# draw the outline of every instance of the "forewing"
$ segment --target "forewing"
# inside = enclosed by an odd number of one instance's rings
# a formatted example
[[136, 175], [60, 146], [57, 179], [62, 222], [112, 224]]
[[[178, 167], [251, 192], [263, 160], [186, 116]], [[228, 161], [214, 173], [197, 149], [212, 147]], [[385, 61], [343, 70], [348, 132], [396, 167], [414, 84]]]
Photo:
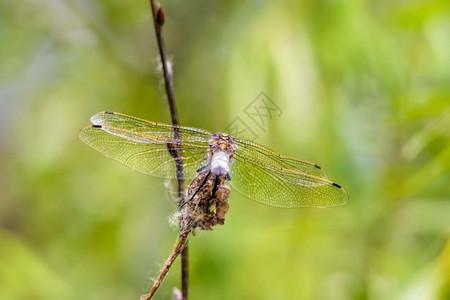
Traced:
[[326, 179], [287, 169], [282, 168], [276, 169], [262, 164], [257, 160], [248, 160], [244, 161], [237, 156], [231, 167], [231, 185], [238, 191], [250, 198], [258, 202], [275, 207], [289, 208], [310, 207], [327, 207], [345, 205], [348, 201], [348, 196], [345, 190], [337, 184]]
[[[173, 134], [174, 125], [151, 122], [117, 113], [102, 112], [95, 115], [90, 119], [95, 125], [84, 127], [79, 134], [80, 139], [88, 145], [107, 156], [141, 173], [164, 178], [176, 178], [176, 170], [175, 161], [169, 150], [173, 150], [176, 144]], [[195, 177], [197, 169], [205, 163], [204, 158], [207, 152], [209, 133], [196, 128], [178, 127], [180, 138], [179, 146], [181, 150], [183, 167], [183, 178], [188, 179]]]
[[147, 136], [152, 136], [160, 138], [174, 138], [174, 127], [177, 127], [180, 134], [180, 140], [181, 144], [192, 142], [206, 143], [206, 146], [212, 134], [205, 130], [191, 127], [177, 126], [169, 124], [153, 122], [138, 118], [115, 112], [99, 112], [91, 117], [91, 123], [98, 125], [104, 125], [118, 128], [136, 133], [141, 133]]
[[240, 157], [244, 160], [258, 161], [262, 165], [277, 168], [282, 168], [308, 174], [310, 175], [327, 179], [327, 176], [321, 167], [313, 163], [282, 155], [271, 150], [263, 146], [246, 140], [236, 139], [235, 141], [238, 147], [237, 150], [236, 155]]

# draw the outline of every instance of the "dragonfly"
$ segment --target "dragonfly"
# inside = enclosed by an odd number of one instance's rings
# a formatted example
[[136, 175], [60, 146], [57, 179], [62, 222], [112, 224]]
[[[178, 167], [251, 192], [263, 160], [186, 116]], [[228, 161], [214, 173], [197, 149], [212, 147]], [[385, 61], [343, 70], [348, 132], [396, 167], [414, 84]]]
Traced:
[[319, 165], [306, 161], [282, 155], [256, 143], [243, 139], [235, 138], [225, 133], [214, 133], [198, 128], [153, 122], [116, 112], [104, 111], [91, 116], [92, 125], [87, 126], [80, 131], [79, 138], [90, 147], [136, 171], [158, 177], [175, 179], [180, 176], [176, 167], [177, 162], [173, 154], [174, 145], [179, 151], [180, 156], [178, 162], [182, 167], [183, 180], [192, 180], [201, 173], [206, 181], [208, 173], [226, 179], [232, 188], [249, 198], [266, 205], [283, 208], [318, 207], [331, 207], [345, 205], [348, 201], [348, 194], [341, 185], [329, 180], [326, 174]]

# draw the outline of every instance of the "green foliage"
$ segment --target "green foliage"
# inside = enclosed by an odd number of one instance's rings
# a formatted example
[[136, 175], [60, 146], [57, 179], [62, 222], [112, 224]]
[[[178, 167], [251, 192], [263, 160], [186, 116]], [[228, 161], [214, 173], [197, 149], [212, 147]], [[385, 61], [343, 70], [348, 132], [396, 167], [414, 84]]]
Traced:
[[[245, 116], [244, 110], [262, 90], [283, 110], [282, 116], [271, 119], [263, 132], [247, 118], [243, 119], [258, 133], [260, 143], [284, 154], [316, 162], [350, 193], [350, 204], [341, 208], [284, 210], [263, 206], [232, 192], [226, 225], [191, 239], [191, 299], [448, 299], [450, 295], [450, 175], [450, 6], [446, 0], [408, 1], [164, 1], [166, 47], [173, 60], [175, 92], [181, 124], [218, 132], [235, 118]], [[89, 123], [89, 117], [100, 110], [113, 110], [158, 122], [170, 122], [170, 115], [157, 65], [157, 54], [148, 1], [97, 1], [5, 1], [0, 4], [0, 290], [0, 299], [137, 299], [144, 292], [173, 247], [177, 232], [166, 221], [176, 209], [171, 200], [175, 189], [168, 193], [163, 180], [137, 174], [92, 151], [78, 140], [77, 131]], [[170, 299], [173, 285], [179, 285], [179, 266], [177, 262], [155, 298]]]

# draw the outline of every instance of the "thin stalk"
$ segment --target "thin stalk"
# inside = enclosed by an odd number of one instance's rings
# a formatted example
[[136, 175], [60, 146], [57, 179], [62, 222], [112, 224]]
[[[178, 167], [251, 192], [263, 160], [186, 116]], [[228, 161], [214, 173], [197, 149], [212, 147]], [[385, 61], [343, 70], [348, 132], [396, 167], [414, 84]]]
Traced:
[[170, 268], [177, 257], [183, 250], [187, 244], [187, 240], [188, 238], [189, 232], [187, 232], [180, 235], [179, 238], [178, 242], [170, 257], [169, 257], [159, 275], [154, 284], [151, 288], [147, 294], [141, 297], [141, 300], [147, 300], [151, 299], [161, 284], [170, 269]]
[[[171, 114], [172, 122], [175, 125], [179, 125], [179, 120], [175, 102], [173, 87], [173, 76], [172, 69], [168, 64], [167, 59], [162, 31], [164, 23], [164, 12], [161, 6], [154, 0], [150, 0], [155, 31], [157, 41], [160, 55], [166, 92], [169, 104]], [[178, 185], [178, 197], [179, 203], [184, 203], [184, 188], [182, 156], [180, 145], [180, 137], [179, 128], [175, 126], [174, 131], [175, 145], [173, 145], [173, 151], [170, 151], [174, 158], [176, 166], [176, 170]], [[182, 298], [184, 300], [188, 300], [188, 276], [189, 272], [188, 263], [188, 252], [187, 235], [184, 243], [185, 243], [181, 249], [181, 254]]]

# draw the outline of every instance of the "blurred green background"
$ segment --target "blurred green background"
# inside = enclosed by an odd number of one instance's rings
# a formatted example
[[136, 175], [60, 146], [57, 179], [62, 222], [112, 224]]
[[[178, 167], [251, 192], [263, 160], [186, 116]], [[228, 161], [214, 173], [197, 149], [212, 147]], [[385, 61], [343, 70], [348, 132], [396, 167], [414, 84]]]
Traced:
[[[345, 187], [351, 198], [347, 206], [329, 209], [278, 209], [258, 204], [233, 191], [226, 226], [217, 226], [213, 232], [201, 232], [190, 241], [191, 299], [450, 299], [450, 3], [445, 0], [386, 1], [163, 1], [166, 14], [165, 34], [167, 50], [173, 62], [175, 91], [181, 124], [218, 132], [239, 116], [259, 135], [256, 141], [286, 155], [316, 162], [326, 170], [330, 178]], [[147, 1], [89, 1], [61, 0], [19, 1], [2, 0], [0, 6], [0, 299], [138, 299], [146, 290], [174, 246], [177, 231], [167, 223], [176, 209], [164, 180], [141, 175], [100, 155], [78, 140], [78, 130], [89, 123], [90, 116], [99, 111], [112, 110], [159, 122], [170, 122], [170, 115], [158, 67], [157, 50]], [[252, 124], [243, 110], [263, 91], [283, 110], [281, 116], [272, 117], [264, 131]], [[170, 299], [173, 286], [179, 286], [180, 268], [178, 260], [154, 299]]]

